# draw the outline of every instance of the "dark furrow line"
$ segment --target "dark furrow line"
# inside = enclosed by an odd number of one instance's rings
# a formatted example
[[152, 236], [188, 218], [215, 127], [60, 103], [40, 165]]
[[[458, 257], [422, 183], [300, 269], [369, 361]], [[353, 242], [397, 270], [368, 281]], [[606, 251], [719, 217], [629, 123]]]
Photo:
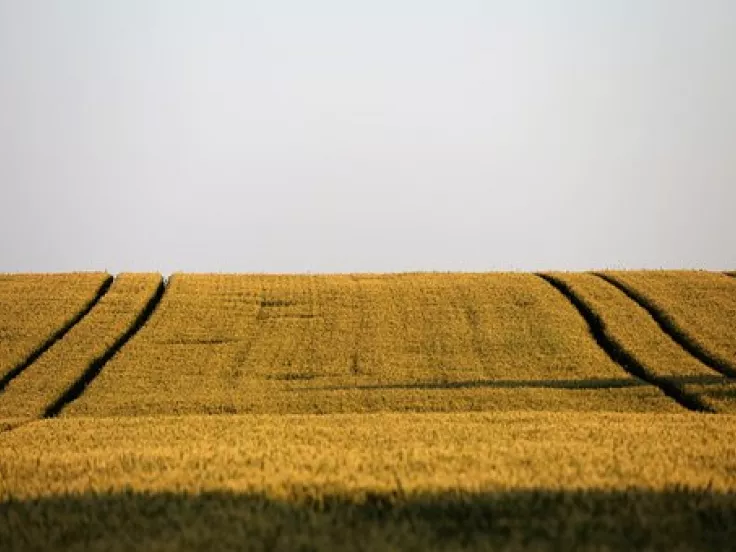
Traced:
[[595, 272], [594, 274], [617, 288], [646, 310], [664, 332], [689, 354], [713, 370], [728, 378], [736, 378], [736, 370], [726, 362], [712, 355], [680, 328], [674, 320], [662, 309], [643, 295], [614, 277], [600, 272]]
[[471, 342], [471, 347], [475, 356], [478, 359], [479, 365], [485, 369], [486, 365], [486, 350], [487, 338], [482, 329], [482, 325], [478, 310], [469, 296], [468, 288], [460, 288], [456, 282], [455, 287], [459, 295], [462, 302], [462, 312], [465, 320], [470, 330]]
[[[338, 385], [326, 385], [295, 388], [290, 390], [299, 393], [306, 391], [330, 391], [363, 390], [363, 391], [397, 389], [418, 389], [429, 390], [485, 388], [492, 389], [555, 389], [575, 391], [580, 390], [604, 390], [650, 386], [648, 382], [629, 377], [623, 378], [609, 378], [529, 380], [504, 380], [492, 379], [484, 380], [407, 382], [378, 384]], [[723, 379], [719, 374], [710, 376], [676, 376], [671, 382], [675, 383], [707, 385], [717, 385], [723, 383]]]
[[660, 377], [652, 373], [623, 347], [614, 337], [609, 334], [606, 324], [598, 314], [591, 308], [564, 282], [551, 275], [539, 273], [537, 275], [558, 290], [565, 298], [571, 302], [588, 324], [590, 331], [598, 345], [603, 349], [606, 354], [632, 376], [642, 380], [658, 388], [666, 395], [685, 408], [692, 411], [713, 413], [716, 411], [695, 395], [691, 394], [669, 380]]
[[[352, 306], [358, 312], [357, 321], [357, 330], [354, 337], [352, 354], [350, 360], [349, 373], [354, 376], [358, 376], [362, 374], [361, 357], [361, 350], [363, 331], [365, 323], [365, 311], [362, 307], [362, 287], [359, 278], [354, 274], [350, 274], [350, 280], [354, 285], [355, 289], [352, 295], [353, 301]], [[359, 302], [360, 305], [356, 307]]]
[[92, 310], [108, 291], [113, 283], [114, 278], [110, 274], [103, 282], [98, 289], [94, 297], [84, 305], [82, 309], [78, 312], [68, 321], [53, 333], [23, 361], [3, 376], [0, 380], [0, 393], [2, 393], [12, 380], [18, 376], [61, 339]]
[[237, 355], [237, 362], [245, 368], [248, 368], [251, 353], [258, 336], [262, 330], [263, 322], [266, 317], [264, 313], [264, 290], [263, 281], [259, 279], [258, 305], [258, 309], [254, 317], [255, 322], [255, 326], [244, 347]]
[[144, 326], [160, 303], [166, 289], [166, 281], [162, 278], [156, 291], [142, 310], [134, 322], [113, 344], [105, 353], [93, 360], [83, 374], [53, 403], [44, 411], [42, 418], [48, 418], [55, 417], [70, 403], [78, 398], [86, 388], [99, 374], [107, 362]]

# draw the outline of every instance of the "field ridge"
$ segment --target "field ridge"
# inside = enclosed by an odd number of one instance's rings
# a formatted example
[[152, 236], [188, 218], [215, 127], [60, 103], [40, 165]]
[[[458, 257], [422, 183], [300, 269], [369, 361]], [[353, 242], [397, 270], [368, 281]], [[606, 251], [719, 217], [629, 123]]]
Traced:
[[147, 322], [162, 299], [166, 289], [166, 281], [162, 276], [156, 290], [129, 328], [100, 356], [94, 359], [77, 380], [55, 401], [45, 409], [42, 418], [49, 418], [56, 417], [63, 409], [67, 405], [81, 395], [87, 387], [97, 376], [106, 364]]
[[728, 378], [736, 378], [736, 368], [725, 361], [713, 355], [702, 345], [694, 339], [663, 309], [644, 295], [614, 276], [603, 272], [593, 273], [616, 287], [649, 312], [652, 317], [662, 329], [666, 333], [677, 343], [691, 355], [710, 368]]
[[56, 330], [21, 362], [0, 378], [0, 394], [8, 386], [10, 382], [18, 376], [59, 341], [94, 308], [109, 290], [112, 285], [114, 279], [112, 275], [108, 275], [99, 287], [94, 297], [83, 306], [76, 314], [60, 327]]
[[658, 388], [667, 396], [675, 401], [682, 407], [692, 411], [714, 413], [714, 409], [702, 401], [699, 397], [688, 392], [672, 381], [660, 377], [653, 373], [637, 359], [609, 332], [606, 324], [600, 315], [581, 297], [567, 283], [551, 274], [541, 273], [537, 275], [554, 287], [572, 303], [586, 321], [595, 340], [611, 359], [621, 366], [625, 372]]

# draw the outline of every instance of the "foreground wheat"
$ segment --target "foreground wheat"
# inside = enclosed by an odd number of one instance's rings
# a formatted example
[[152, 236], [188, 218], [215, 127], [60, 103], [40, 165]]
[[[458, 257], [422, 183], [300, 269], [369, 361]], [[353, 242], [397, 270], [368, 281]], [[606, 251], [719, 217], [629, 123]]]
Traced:
[[0, 434], [0, 549], [182, 549], [221, 548], [291, 550], [295, 548], [368, 550], [387, 549], [567, 549], [698, 548], [726, 550], [736, 542], [736, 420], [733, 416], [518, 412], [512, 413], [204, 416], [43, 420]]

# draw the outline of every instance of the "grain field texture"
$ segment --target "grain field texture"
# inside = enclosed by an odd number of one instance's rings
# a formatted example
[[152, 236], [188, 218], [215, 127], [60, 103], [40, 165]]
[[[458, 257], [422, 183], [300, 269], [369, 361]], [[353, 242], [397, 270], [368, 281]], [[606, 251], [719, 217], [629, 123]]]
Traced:
[[0, 546], [3, 550], [42, 549], [63, 544], [64, 549], [192, 549], [222, 546], [256, 550], [325, 549], [591, 549], [729, 549], [736, 536], [736, 448], [736, 417], [726, 415], [502, 412], [488, 413], [185, 416], [59, 419], [38, 421], [0, 435]]
[[685, 347], [702, 361], [736, 379], [736, 280], [719, 273], [700, 271], [612, 271], [601, 274], [623, 287], [654, 314], [668, 331]]
[[159, 274], [122, 274], [116, 278], [110, 289], [94, 308], [57, 343], [17, 377], [12, 380], [0, 396], [0, 418], [33, 418], [42, 416], [47, 409], [69, 389], [82, 379], [86, 371], [111, 348], [132, 324], [156, 292], [162, 280]]
[[18, 369], [41, 348], [55, 340], [55, 335], [68, 325], [94, 301], [110, 276], [102, 273], [71, 273], [67, 274], [0, 274], [0, 383], [0, 392]]
[[174, 274], [161, 304], [145, 327], [115, 356], [79, 399], [63, 411], [63, 416], [231, 413], [317, 413], [386, 411], [555, 410], [675, 411], [681, 408], [655, 388], [629, 375], [597, 345], [580, 313], [555, 288], [532, 274], [427, 274], [303, 276], [252, 275], [245, 276]]
[[735, 351], [736, 279], [724, 273], [659, 271], [587, 273], [451, 273], [292, 275], [175, 274], [166, 281], [156, 274], [122, 274], [111, 283], [108, 274], [0, 276], [0, 365], [6, 371], [0, 391], [0, 547], [1, 551], [37, 550], [736, 550], [736, 395], [729, 365]]
[[594, 274], [576, 273], [551, 273], [553, 277], [565, 283], [600, 319], [610, 337], [662, 386], [671, 385], [703, 406], [718, 412], [736, 413], [736, 382], [707, 366], [691, 355], [661, 329], [648, 312], [619, 289]]

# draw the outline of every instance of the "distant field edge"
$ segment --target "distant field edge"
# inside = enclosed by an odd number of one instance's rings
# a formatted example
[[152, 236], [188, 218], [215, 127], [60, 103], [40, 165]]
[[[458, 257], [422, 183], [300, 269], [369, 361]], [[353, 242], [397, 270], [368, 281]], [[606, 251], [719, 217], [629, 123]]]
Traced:
[[108, 275], [101, 284], [98, 289], [93, 298], [89, 301], [70, 319], [64, 324], [56, 330], [21, 362], [5, 374], [0, 380], [0, 394], [6, 388], [11, 381], [19, 375], [39, 358], [55, 344], [59, 341], [92, 310], [99, 302], [109, 290], [114, 280], [113, 275]]
[[728, 363], [712, 354], [704, 347], [695, 340], [682, 328], [675, 322], [671, 316], [654, 301], [613, 275], [605, 272], [598, 271], [593, 273], [616, 287], [646, 310], [662, 329], [666, 333], [678, 344], [691, 355], [710, 368], [728, 378], [736, 378], [736, 369]]
[[70, 403], [78, 398], [103, 369], [105, 365], [147, 322], [159, 304], [166, 290], [166, 281], [161, 275], [159, 283], [154, 293], [131, 325], [119, 337], [102, 355], [94, 359], [81, 375], [59, 398], [46, 408], [43, 414], [43, 418], [54, 418]]
[[611, 359], [621, 366], [624, 371], [634, 377], [644, 381], [659, 389], [668, 397], [672, 399], [685, 409], [695, 412], [715, 413], [714, 409], [705, 403], [697, 396], [689, 393], [673, 382], [655, 375], [647, 367], [642, 364], [609, 332], [606, 324], [600, 315], [579, 295], [563, 280], [550, 273], [537, 273], [537, 275], [554, 287], [572, 303], [586, 321], [595, 340]]

